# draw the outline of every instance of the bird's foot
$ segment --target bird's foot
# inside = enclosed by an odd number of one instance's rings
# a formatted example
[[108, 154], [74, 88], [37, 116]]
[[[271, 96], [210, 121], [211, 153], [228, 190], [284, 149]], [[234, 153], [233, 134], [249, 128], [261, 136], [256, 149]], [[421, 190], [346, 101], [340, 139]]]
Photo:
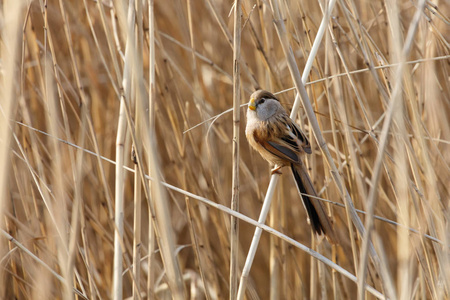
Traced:
[[277, 174], [281, 175], [283, 173], [279, 170], [283, 167], [281, 166], [275, 166], [271, 171], [271, 175]]

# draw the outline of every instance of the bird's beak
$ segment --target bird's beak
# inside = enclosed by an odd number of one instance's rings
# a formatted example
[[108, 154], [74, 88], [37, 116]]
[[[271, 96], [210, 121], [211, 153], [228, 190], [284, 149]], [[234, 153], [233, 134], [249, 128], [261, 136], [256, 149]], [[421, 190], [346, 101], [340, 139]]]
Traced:
[[252, 111], [256, 110], [256, 105], [255, 100], [254, 98], [250, 98], [252, 99], [250, 100], [248, 108], [251, 110], [254, 110]]

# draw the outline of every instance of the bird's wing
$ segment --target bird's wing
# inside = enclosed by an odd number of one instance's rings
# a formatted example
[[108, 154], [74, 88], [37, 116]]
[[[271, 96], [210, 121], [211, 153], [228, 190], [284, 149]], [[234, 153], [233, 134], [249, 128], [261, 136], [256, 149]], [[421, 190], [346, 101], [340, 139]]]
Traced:
[[267, 135], [261, 139], [256, 139], [259, 144], [272, 154], [284, 160], [295, 163], [298, 163], [302, 153], [311, 153], [311, 147], [309, 141], [297, 125], [291, 120], [287, 114], [282, 116], [275, 122], [271, 123], [270, 128], [267, 128]]
[[266, 141], [260, 142], [261, 146], [262, 146], [268, 151], [274, 155], [284, 160], [291, 162], [297, 163], [299, 159], [298, 152], [292, 150], [292, 148], [284, 145], [284, 142], [281, 142], [277, 140], [273, 140], [269, 141]]
[[289, 118], [289, 120], [287, 120], [288, 125], [291, 129], [292, 133], [294, 134], [296, 138], [296, 142], [300, 144], [302, 148], [305, 153], [310, 154], [312, 153], [311, 149], [311, 145], [307, 137], [306, 136], [298, 126], [298, 125]]

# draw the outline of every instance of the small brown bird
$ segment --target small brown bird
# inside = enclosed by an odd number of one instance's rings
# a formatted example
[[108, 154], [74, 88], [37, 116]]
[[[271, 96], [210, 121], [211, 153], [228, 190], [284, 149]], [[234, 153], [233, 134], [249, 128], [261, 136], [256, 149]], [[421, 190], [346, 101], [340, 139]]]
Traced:
[[265, 160], [278, 167], [272, 169], [272, 173], [279, 173], [279, 169], [285, 166], [290, 166], [299, 192], [303, 201], [304, 206], [308, 214], [313, 231], [321, 236], [323, 232], [331, 243], [337, 243], [336, 235], [333, 230], [331, 222], [320, 200], [316, 199], [317, 194], [301, 158], [304, 153], [311, 154], [311, 147], [309, 141], [299, 127], [289, 116], [276, 97], [268, 91], [262, 90], [258, 90], [252, 94], [249, 104], [247, 114], [246, 136], [251, 146], [260, 153]]

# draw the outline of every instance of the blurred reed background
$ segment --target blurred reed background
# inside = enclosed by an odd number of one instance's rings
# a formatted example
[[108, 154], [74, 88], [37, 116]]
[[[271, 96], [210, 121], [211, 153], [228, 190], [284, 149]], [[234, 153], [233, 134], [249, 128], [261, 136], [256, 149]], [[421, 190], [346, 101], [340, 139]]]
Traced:
[[[0, 299], [146, 299], [223, 299], [230, 298], [230, 214], [221, 207], [205, 203], [205, 199], [229, 208], [232, 195], [233, 112], [225, 113], [213, 122], [209, 119], [233, 107], [233, 1], [210, 0], [120, 1], [35, 1], [3, 0], [1, 23], [0, 210], [1, 223], [0, 254]], [[449, 219], [450, 155], [450, 104], [449, 1], [365, 1], [339, 0], [335, 6], [306, 86], [324, 137], [360, 217], [365, 224], [369, 198], [375, 200], [372, 240], [380, 262], [368, 259], [366, 283], [391, 299], [448, 299], [450, 291]], [[316, 250], [352, 274], [359, 274], [363, 238], [357, 233], [343, 205], [343, 199], [318, 146], [302, 108], [297, 120], [312, 142], [313, 152], [306, 161], [320, 197], [333, 202], [327, 205], [341, 242], [337, 248], [313, 238], [298, 193], [287, 169], [280, 179], [267, 224], [278, 232], [264, 232], [249, 277], [246, 295], [248, 299], [356, 299], [357, 284], [282, 238], [283, 234]], [[278, 94], [284, 106], [291, 108], [296, 94], [293, 83], [274, 25], [271, 3], [278, 3], [298, 67], [302, 71], [327, 5], [327, 1], [284, 1], [242, 0], [240, 103], [244, 104], [257, 86]], [[242, 107], [239, 140], [239, 212], [257, 220], [270, 177], [269, 165], [249, 147], [244, 135], [246, 107]], [[237, 259], [238, 271], [242, 269], [255, 226], [240, 220]], [[399, 99], [384, 141], [382, 128], [395, 95]], [[377, 154], [386, 140], [383, 157], [377, 161]], [[131, 160], [132, 143], [138, 166]], [[406, 62], [399, 73], [399, 62]]]

